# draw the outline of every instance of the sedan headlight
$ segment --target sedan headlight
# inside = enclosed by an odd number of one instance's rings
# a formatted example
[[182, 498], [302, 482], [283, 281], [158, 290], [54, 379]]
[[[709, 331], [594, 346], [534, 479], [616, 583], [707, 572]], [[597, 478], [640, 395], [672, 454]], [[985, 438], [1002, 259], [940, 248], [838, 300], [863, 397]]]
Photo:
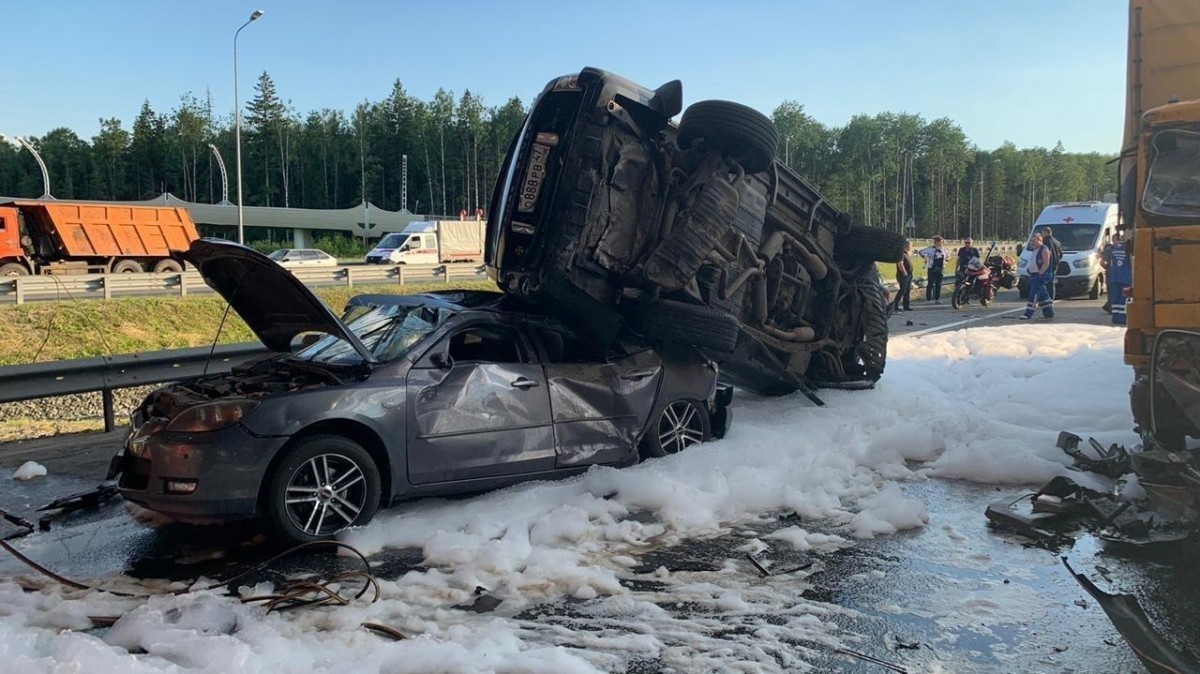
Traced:
[[260, 403], [250, 400], [228, 400], [202, 404], [189, 408], [172, 419], [165, 430], [173, 432], [204, 432], [218, 430], [239, 422], [243, 417], [251, 412]]
[[1096, 254], [1090, 252], [1087, 256], [1076, 260], [1072, 263], [1075, 268], [1085, 268], [1089, 267], [1092, 263]]

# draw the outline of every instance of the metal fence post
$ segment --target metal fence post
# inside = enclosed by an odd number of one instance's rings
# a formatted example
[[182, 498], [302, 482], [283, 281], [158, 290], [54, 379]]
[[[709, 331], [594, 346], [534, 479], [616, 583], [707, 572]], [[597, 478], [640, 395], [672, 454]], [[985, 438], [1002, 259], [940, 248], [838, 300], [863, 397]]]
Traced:
[[107, 300], [112, 299], [112, 289], [110, 283], [109, 274], [100, 274], [100, 280], [103, 290], [103, 299]]
[[185, 272], [179, 272], [177, 275], [179, 286], [179, 293], [180, 297], [185, 297], [187, 294], [186, 281]]
[[349, 288], [354, 286], [352, 275], [353, 269], [347, 266], [344, 271], [345, 272], [346, 284]]
[[396, 266], [398, 281], [400, 285], [405, 285], [405, 267], [402, 265]]
[[102, 391], [102, 397], [104, 424], [104, 428], [105, 432], [112, 432], [115, 427], [114, 399], [112, 389], [104, 388]]
[[23, 304], [24, 300], [24, 286], [21, 277], [13, 277], [16, 304], [19, 305]]
[[444, 275], [444, 279], [446, 283], [450, 283], [451, 279], [450, 278], [450, 269], [449, 265], [443, 265], [442, 270]]

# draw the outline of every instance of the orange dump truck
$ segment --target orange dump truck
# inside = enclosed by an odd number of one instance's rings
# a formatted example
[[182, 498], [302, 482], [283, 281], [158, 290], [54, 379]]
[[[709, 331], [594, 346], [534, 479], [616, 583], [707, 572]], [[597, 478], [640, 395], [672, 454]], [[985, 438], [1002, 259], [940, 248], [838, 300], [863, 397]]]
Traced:
[[19, 276], [28, 274], [168, 272], [181, 272], [181, 264], [170, 257], [171, 252], [186, 250], [199, 235], [189, 214], [185, 208], [47, 201], [15, 201], [0, 204], [0, 276]]

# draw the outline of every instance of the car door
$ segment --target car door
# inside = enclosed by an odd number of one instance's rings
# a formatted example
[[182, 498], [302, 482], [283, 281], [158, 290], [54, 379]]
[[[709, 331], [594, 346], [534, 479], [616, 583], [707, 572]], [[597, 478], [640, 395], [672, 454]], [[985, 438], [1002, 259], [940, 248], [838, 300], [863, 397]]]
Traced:
[[545, 368], [558, 448], [556, 466], [563, 467], [615, 462], [627, 457], [633, 451], [654, 405], [663, 374], [663, 365], [658, 355], [650, 348], [631, 353], [606, 353], [557, 322], [538, 319], [530, 332], [537, 337]]
[[523, 335], [514, 327], [497, 322], [475, 322], [456, 327], [427, 352], [410, 372], [407, 379], [408, 419], [407, 463], [410, 482], [420, 484], [531, 473], [555, 468], [555, 446], [548, 390], [543, 369]]

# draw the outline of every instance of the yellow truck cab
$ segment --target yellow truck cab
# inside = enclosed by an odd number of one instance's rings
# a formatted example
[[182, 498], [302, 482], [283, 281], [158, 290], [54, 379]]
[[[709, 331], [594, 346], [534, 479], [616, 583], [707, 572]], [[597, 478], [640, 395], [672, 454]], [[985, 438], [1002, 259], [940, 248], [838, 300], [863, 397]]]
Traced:
[[1200, 332], [1200, 186], [1200, 3], [1172, 0], [1130, 0], [1127, 88], [1124, 142], [1120, 158], [1120, 207], [1124, 224], [1134, 230], [1125, 234], [1133, 262], [1133, 281], [1128, 302], [1124, 357], [1135, 373], [1130, 399], [1134, 418], [1143, 435], [1156, 435], [1160, 444], [1179, 448], [1187, 436], [1200, 436], [1200, 429], [1182, 414], [1172, 415], [1180, 424], [1153, 424], [1151, 370], [1155, 338], [1166, 329]]

